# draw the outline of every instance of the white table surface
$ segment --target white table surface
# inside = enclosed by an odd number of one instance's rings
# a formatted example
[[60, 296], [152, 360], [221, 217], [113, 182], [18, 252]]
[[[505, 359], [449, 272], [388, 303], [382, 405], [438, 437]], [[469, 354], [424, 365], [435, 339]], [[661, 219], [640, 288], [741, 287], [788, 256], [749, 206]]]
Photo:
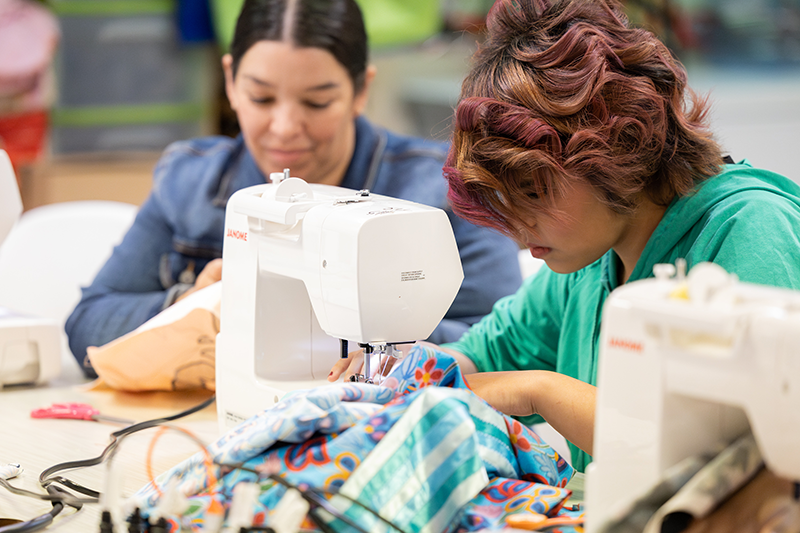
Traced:
[[[201, 403], [212, 395], [205, 391], [186, 393], [129, 393], [107, 390], [87, 390], [86, 384], [55, 383], [43, 387], [0, 390], [0, 466], [10, 463], [20, 463], [24, 469], [22, 475], [9, 481], [15, 486], [43, 493], [38, 482], [39, 474], [48, 467], [61, 462], [88, 459], [99, 456], [110, 441], [110, 434], [124, 426], [91, 421], [54, 419], [32, 419], [30, 411], [56, 403], [77, 402], [90, 404], [105, 415], [141, 421], [172, 415]], [[148, 482], [145, 465], [147, 451], [158, 429], [152, 427], [122, 439], [113, 460], [114, 475], [120, 478], [122, 497], [128, 497]], [[178, 431], [168, 431], [159, 437], [153, 452], [153, 474], [157, 475], [197, 452], [199, 448], [197, 443]], [[47, 530], [70, 532], [97, 532], [102, 510], [100, 504], [89, 504], [79, 511], [67, 506]], [[12, 494], [0, 486], [0, 518], [28, 520], [51, 510], [49, 502]], [[215, 404], [173, 423], [192, 432], [206, 443], [213, 442], [219, 435]], [[90, 468], [61, 472], [63, 476], [100, 492], [105, 491], [106, 465], [102, 464]]]

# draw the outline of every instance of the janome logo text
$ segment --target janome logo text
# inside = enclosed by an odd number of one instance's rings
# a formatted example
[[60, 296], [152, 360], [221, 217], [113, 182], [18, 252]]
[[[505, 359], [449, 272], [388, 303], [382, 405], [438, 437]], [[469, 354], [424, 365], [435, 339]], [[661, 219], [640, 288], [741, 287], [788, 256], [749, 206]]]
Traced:
[[247, 232], [243, 232], [238, 230], [228, 229], [226, 235], [226, 237], [230, 237], [236, 239], [244, 241], [247, 241]]
[[642, 343], [620, 338], [612, 337], [609, 341], [609, 347], [632, 351], [634, 352], [641, 353], [643, 352], [643, 347]]

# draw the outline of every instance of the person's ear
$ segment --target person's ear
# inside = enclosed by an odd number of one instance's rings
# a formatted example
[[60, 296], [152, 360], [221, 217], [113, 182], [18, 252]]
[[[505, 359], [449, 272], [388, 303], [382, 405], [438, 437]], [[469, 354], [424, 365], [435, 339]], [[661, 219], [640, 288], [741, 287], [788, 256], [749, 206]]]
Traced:
[[236, 95], [234, 83], [233, 66], [233, 59], [230, 54], [226, 54], [221, 58], [223, 72], [225, 81], [225, 91], [231, 107], [235, 112], [237, 109]]
[[360, 92], [355, 95], [354, 104], [354, 115], [357, 116], [361, 115], [364, 111], [367, 104], [370, 88], [378, 69], [373, 65], [368, 65], [365, 71], [364, 84]]

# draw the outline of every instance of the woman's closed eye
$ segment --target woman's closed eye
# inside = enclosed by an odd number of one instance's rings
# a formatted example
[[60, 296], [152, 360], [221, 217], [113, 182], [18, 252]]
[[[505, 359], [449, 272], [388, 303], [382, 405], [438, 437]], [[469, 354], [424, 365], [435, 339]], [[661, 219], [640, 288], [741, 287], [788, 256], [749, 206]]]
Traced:
[[[328, 108], [331, 104], [332, 100], [319, 101], [313, 100], [307, 100], [302, 102], [303, 105], [314, 110], [320, 110]], [[276, 98], [271, 96], [267, 97], [263, 97], [251, 96], [250, 99], [254, 104], [265, 106], [276, 104]]]
[[269, 105], [274, 103], [276, 98], [272, 97], [265, 97], [251, 96], [250, 99], [253, 103], [261, 105]]
[[330, 106], [333, 100], [325, 100], [321, 101], [317, 100], [307, 100], [302, 103], [308, 107], [312, 109], [324, 109]]

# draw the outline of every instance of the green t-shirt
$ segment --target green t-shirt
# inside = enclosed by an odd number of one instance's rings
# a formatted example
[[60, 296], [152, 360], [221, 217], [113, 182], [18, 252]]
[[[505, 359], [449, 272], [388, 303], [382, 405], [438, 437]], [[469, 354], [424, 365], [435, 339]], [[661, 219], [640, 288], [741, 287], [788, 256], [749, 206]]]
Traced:
[[[649, 240], [628, 281], [652, 277], [653, 266], [660, 263], [674, 263], [676, 259], [685, 258], [689, 268], [700, 262], [711, 261], [738, 275], [740, 281], [800, 289], [800, 186], [780, 175], [752, 168], [746, 161], [735, 165], [727, 165], [721, 174], [703, 182], [690, 195], [674, 200]], [[514, 294], [497, 302], [491, 314], [475, 325], [457, 342], [446, 345], [468, 356], [481, 372], [492, 371], [542, 369], [561, 373], [591, 384], [596, 384], [601, 314], [604, 302], [617, 283], [618, 256], [611, 250], [594, 263], [572, 274], [557, 274], [544, 266]], [[592, 458], [569, 442], [573, 467], [582, 472]], [[529, 424], [542, 420], [537, 417], [529, 417], [522, 420]]]

